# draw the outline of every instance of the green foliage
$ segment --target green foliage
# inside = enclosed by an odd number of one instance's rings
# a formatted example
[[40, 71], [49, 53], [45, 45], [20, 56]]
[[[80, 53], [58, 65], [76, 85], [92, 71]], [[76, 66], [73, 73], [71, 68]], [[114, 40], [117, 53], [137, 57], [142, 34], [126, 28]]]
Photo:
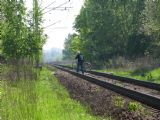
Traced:
[[2, 13], [1, 13], [3, 18], [2, 21], [3, 24], [2, 25], [1, 46], [2, 54], [7, 58], [11, 60], [15, 59], [18, 61], [23, 58], [23, 59], [27, 57], [34, 58], [38, 53], [38, 56], [40, 56], [42, 49], [42, 47], [45, 41], [45, 36], [44, 36], [42, 28], [40, 24], [41, 24], [42, 15], [41, 14], [39, 11], [39, 7], [35, 8], [37, 12], [34, 12], [34, 17], [30, 18], [31, 17], [27, 16], [24, 0], [14, 1], [16, 0], [4, 0], [2, 3]]
[[140, 69], [132, 71], [131, 70], [129, 71], [128, 69], [128, 71], [121, 69], [117, 70], [119, 69], [113, 69], [99, 70], [97, 71], [104, 72], [111, 72], [116, 75], [127, 77], [138, 79], [142, 80], [146, 80], [152, 82], [160, 83], [160, 68], [155, 68], [157, 69], [150, 70], [144, 69]]
[[6, 80], [1, 81], [1, 88], [0, 92], [1, 102], [1, 119], [4, 120], [57, 120], [106, 120], [104, 119], [109, 120], [111, 119], [96, 117], [88, 113], [88, 109], [80, 104], [79, 102], [75, 101], [70, 98], [69, 94], [63, 86], [61, 86], [57, 79], [53, 76], [52, 72], [47, 70], [48, 69], [43, 69], [40, 74], [39, 79], [40, 80], [32, 80], [10, 81], [4, 81]]
[[[33, 10], [28, 13], [26, 11], [25, 5], [25, 1], [23, 0], [3, 0], [1, 3], [1, 18], [2, 16], [1, 23], [1, 30], [0, 49], [0, 53], [4, 56], [6, 60], [8, 65], [12, 66], [13, 71], [12, 69], [10, 76], [13, 76], [10, 78], [17, 79], [21, 79], [20, 76], [25, 75], [21, 78], [26, 78], [26, 73], [29, 72], [33, 72], [34, 75], [35, 73], [33, 70], [34, 65], [38, 66], [39, 64], [42, 53], [42, 46], [44, 45], [46, 37], [43, 33], [43, 30], [41, 25], [42, 21], [42, 15], [37, 0], [34, 0]], [[26, 65], [30, 66], [30, 70], [29, 71], [27, 66], [24, 65]], [[38, 69], [37, 71], [36, 73], [38, 73]], [[38, 76], [38, 75], [39, 74], [35, 75]]]
[[68, 36], [69, 37], [65, 39], [65, 49], [63, 51], [63, 59], [65, 60], [70, 59], [74, 59], [75, 55], [77, 52], [77, 51], [81, 50], [80, 47], [81, 49], [80, 45], [81, 47], [80, 40], [77, 34], [71, 34], [73, 35], [69, 34]]
[[151, 73], [147, 76], [147, 80], [153, 82], [154, 82], [154, 80], [152, 74]]
[[131, 111], [142, 111], [144, 108], [140, 103], [136, 102], [130, 102], [128, 106], [128, 109]]
[[128, 107], [129, 111], [134, 112], [139, 115], [141, 116], [148, 115], [154, 114], [152, 112], [148, 110], [144, 107], [143, 107], [141, 103], [136, 102], [132, 101], [134, 102], [129, 102]]
[[[93, 0], [86, 0], [84, 5], [81, 9], [80, 14], [76, 18], [74, 27], [78, 33], [78, 45], [75, 39], [70, 39], [69, 43], [65, 43], [65, 49], [69, 54], [73, 55], [75, 49], [69, 49], [69, 47], [75, 46], [82, 51], [88, 61], [89, 61], [93, 64], [99, 65], [99, 64], [103, 65], [110, 59], [116, 56], [123, 56], [133, 58], [141, 56], [145, 56], [146, 51], [151, 55], [158, 56], [160, 52], [159, 46], [160, 44], [159, 24], [160, 26], [160, 13], [159, 0], [154, 1], [142, 0], [118, 0], [120, 1], [106, 0], [101, 1]], [[72, 40], [75, 42], [71, 42]]]
[[151, 37], [143, 34], [137, 34], [132, 36], [128, 39], [127, 48], [127, 55], [131, 57], [145, 56], [144, 55], [147, 50], [148, 51], [149, 51], [149, 47], [151, 43]]
[[124, 107], [124, 104], [125, 102], [123, 98], [119, 96], [115, 96], [117, 97], [114, 97], [114, 100], [115, 106], [122, 108]]

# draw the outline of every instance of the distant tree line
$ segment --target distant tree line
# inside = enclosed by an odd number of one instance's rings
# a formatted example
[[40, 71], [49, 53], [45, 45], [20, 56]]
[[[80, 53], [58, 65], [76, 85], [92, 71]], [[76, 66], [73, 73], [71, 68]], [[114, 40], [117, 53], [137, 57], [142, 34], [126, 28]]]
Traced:
[[114, 58], [118, 56], [122, 56], [128, 59], [133, 59], [138, 57], [142, 57], [148, 55], [155, 57], [160, 57], [160, 0], [86, 0], [84, 5], [81, 9], [80, 14], [76, 18], [74, 27], [76, 31], [76, 33], [68, 35], [65, 41], [65, 48], [63, 52], [64, 59], [73, 59], [73, 55], [75, 55], [76, 51], [79, 50], [85, 55], [86, 59], [92, 63], [97, 64], [101, 63], [102, 64], [106, 62], [110, 59]]

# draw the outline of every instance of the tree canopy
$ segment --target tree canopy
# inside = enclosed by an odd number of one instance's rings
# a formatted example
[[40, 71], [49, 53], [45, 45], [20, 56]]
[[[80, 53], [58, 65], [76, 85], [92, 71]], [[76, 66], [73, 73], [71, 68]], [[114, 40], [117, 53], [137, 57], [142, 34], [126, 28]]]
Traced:
[[29, 11], [31, 12], [27, 14], [25, 5], [24, 0], [1, 0], [1, 39], [0, 46], [1, 44], [0, 50], [1, 48], [1, 54], [3, 54], [8, 60], [12, 60], [15, 59], [18, 61], [19, 59], [23, 59], [29, 57], [33, 59], [33, 60], [36, 59], [37, 54], [39, 56], [42, 50], [42, 47], [45, 41], [45, 35], [43, 34], [43, 30], [41, 24], [42, 20], [42, 16], [40, 12], [40, 7], [39, 9], [37, 0], [34, 0], [34, 4], [33, 11]]
[[160, 45], [159, 47], [160, 41], [160, 0], [101, 0], [86, 0], [84, 5], [81, 9], [80, 14], [76, 18], [74, 27], [77, 32], [76, 37], [75, 34], [69, 36], [73, 37], [66, 38], [64, 54], [64, 59], [68, 58], [72, 58], [72, 56], [75, 50], [81, 50], [84, 55], [86, 56], [87, 60], [93, 63], [97, 64], [101, 63], [102, 64], [108, 60], [114, 57], [119, 56], [123, 56], [127, 58], [134, 58], [142, 56], [145, 56], [146, 52], [153, 56], [160, 57]]

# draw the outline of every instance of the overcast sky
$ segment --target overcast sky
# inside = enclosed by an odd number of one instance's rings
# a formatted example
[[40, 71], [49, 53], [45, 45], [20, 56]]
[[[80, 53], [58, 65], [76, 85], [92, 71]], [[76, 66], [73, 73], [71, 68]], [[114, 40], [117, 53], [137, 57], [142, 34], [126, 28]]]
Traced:
[[[49, 5], [51, 5], [46, 9], [42, 11], [46, 14], [43, 15], [44, 22], [43, 25], [45, 28], [46, 26], [45, 30], [45, 34], [49, 35], [46, 43], [43, 48], [45, 50], [47, 50], [54, 47], [59, 48], [64, 48], [64, 41], [68, 34], [74, 32], [73, 29], [73, 25], [75, 18], [79, 13], [82, 6], [84, 2], [84, 0], [71, 0], [68, 2], [69, 0], [39, 0], [40, 4], [42, 9]], [[26, 0], [28, 10], [29, 9], [31, 9], [32, 5], [32, 0]], [[62, 6], [54, 10], [53, 10], [50, 9], [52, 9], [62, 4], [65, 4]], [[72, 7], [68, 9], [70, 10], [65, 10], [65, 7]], [[52, 24], [54, 24], [54, 25], [47, 27], [48, 26]], [[50, 11], [48, 10], [51, 10], [51, 11], [49, 12], [46, 11]], [[68, 3], [66, 4], [63, 3]], [[55, 24], [53, 23], [57, 23]], [[54, 4], [51, 4], [52, 3]]]

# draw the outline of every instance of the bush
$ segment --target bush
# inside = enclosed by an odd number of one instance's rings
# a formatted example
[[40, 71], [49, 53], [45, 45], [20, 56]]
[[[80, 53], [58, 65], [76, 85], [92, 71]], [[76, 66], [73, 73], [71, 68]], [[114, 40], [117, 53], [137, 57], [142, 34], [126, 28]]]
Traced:
[[130, 102], [128, 106], [128, 109], [131, 111], [140, 111], [144, 108], [143, 107], [140, 103], [134, 102]]

